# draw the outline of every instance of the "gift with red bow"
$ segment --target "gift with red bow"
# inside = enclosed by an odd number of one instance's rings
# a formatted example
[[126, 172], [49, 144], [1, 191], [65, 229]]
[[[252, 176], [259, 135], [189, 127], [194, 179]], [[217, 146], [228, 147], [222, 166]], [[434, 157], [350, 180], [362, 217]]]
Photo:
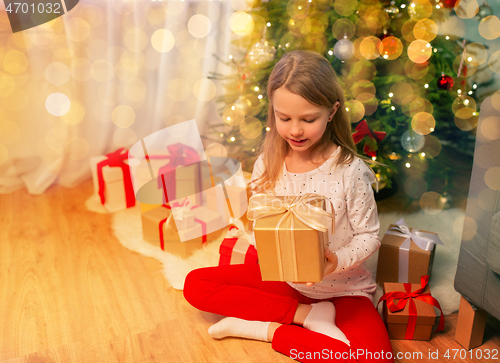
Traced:
[[[357, 144], [366, 137], [370, 138], [377, 143], [381, 141], [385, 138], [386, 134], [385, 132], [373, 131], [368, 125], [367, 121], [363, 119], [357, 126], [352, 136], [354, 140], [355, 144]], [[376, 150], [370, 146], [369, 142], [365, 141], [363, 152], [367, 155], [371, 157], [376, 157]]]
[[397, 283], [384, 283], [384, 294], [379, 300], [377, 305], [383, 302], [383, 311], [384, 320], [386, 324], [390, 339], [409, 340], [430, 340], [432, 329], [435, 323], [436, 315], [434, 307], [438, 308], [441, 313], [438, 326], [436, 332], [444, 330], [444, 316], [438, 301], [432, 297], [428, 286], [429, 276], [421, 276], [421, 284]]
[[[180, 143], [176, 143], [167, 146], [165, 150], [159, 150], [149, 151], [143, 160], [133, 169], [134, 179], [137, 191], [144, 185], [154, 179], [158, 189], [164, 191], [164, 203], [189, 196], [195, 196], [202, 191], [202, 171], [200, 167], [200, 157], [197, 151], [193, 148], [187, 145]], [[196, 200], [197, 204], [201, 204], [201, 200]]]
[[128, 150], [121, 148], [108, 154], [90, 158], [90, 165], [93, 179], [94, 191], [100, 202], [110, 212], [114, 212], [135, 206], [136, 200], [132, 183], [130, 171], [130, 167], [128, 163]]
[[141, 214], [142, 224], [143, 239], [153, 245], [158, 246], [163, 250], [179, 256], [183, 258], [187, 258], [197, 249], [201, 248], [206, 243], [215, 240], [223, 233], [224, 229], [215, 230], [221, 223], [221, 216], [215, 212], [205, 207], [193, 204], [186, 198], [182, 203], [178, 202], [168, 203], [150, 210]]
[[219, 251], [220, 255], [219, 266], [239, 264], [257, 264], [258, 262], [257, 252], [254, 246], [248, 241], [251, 237], [245, 232], [243, 223], [240, 223], [240, 228], [233, 225], [230, 228], [221, 244]]

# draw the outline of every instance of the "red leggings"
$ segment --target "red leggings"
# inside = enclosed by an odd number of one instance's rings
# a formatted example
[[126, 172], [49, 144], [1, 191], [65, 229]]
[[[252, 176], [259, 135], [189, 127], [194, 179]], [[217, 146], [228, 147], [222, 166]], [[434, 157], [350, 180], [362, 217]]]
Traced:
[[344, 362], [394, 362], [392, 348], [387, 331], [381, 318], [369, 298], [362, 296], [352, 296], [327, 299], [334, 303], [336, 310], [335, 324], [345, 334], [352, 346], [347, 345], [343, 342], [292, 324], [293, 318], [299, 303], [309, 304], [321, 301], [303, 296], [285, 282], [262, 281], [259, 266], [248, 264], [210, 267], [194, 270], [187, 275], [184, 287], [184, 296], [191, 305], [201, 310], [221, 315], [250, 320], [276, 322], [283, 324], [275, 332], [272, 343], [273, 349], [301, 362], [323, 362], [327, 361]]

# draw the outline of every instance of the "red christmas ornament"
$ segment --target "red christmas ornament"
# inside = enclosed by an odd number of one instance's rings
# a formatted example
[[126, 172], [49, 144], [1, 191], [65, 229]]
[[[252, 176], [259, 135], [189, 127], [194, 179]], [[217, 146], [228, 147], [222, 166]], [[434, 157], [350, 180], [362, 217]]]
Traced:
[[454, 84], [453, 78], [449, 76], [443, 74], [438, 80], [437, 83], [438, 88], [445, 90], [448, 90], [452, 88]]
[[380, 40], [384, 40], [386, 38], [390, 36], [392, 36], [392, 34], [385, 32], [387, 33], [383, 33], [379, 38]]
[[443, 5], [443, 7], [448, 8], [453, 8], [457, 2], [457, 0], [441, 0], [441, 1]]

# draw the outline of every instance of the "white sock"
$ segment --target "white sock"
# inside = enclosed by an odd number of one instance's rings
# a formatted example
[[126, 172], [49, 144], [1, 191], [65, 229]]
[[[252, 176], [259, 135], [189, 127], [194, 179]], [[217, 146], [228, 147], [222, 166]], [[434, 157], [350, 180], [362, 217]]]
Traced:
[[221, 320], [217, 323], [211, 326], [208, 330], [208, 332], [212, 338], [219, 339], [230, 336], [235, 337], [239, 337], [268, 342], [267, 335], [268, 329], [270, 322], [250, 321], [232, 317], [228, 317]]
[[345, 335], [335, 324], [335, 308], [333, 303], [328, 301], [323, 301], [315, 304], [311, 304], [312, 308], [305, 320], [303, 326], [308, 329], [331, 337], [344, 342], [350, 346], [350, 342]]

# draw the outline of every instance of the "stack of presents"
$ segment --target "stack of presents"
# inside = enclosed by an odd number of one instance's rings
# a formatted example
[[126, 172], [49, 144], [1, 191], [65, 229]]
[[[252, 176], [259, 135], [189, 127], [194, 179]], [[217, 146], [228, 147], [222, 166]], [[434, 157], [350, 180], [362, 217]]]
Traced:
[[[326, 261], [324, 252], [328, 244], [328, 227], [334, 228], [334, 210], [329, 199], [315, 193], [291, 197], [283, 197], [266, 194], [258, 194], [250, 198], [249, 188], [250, 174], [242, 172], [239, 162], [234, 159], [223, 157], [206, 159], [201, 139], [193, 139], [191, 135], [199, 135], [195, 124], [189, 122], [173, 126], [145, 138], [128, 150], [120, 149], [112, 153], [91, 160], [95, 192], [104, 206], [111, 212], [134, 206], [136, 201], [140, 202], [143, 239], [148, 242], [182, 258], [187, 258], [195, 251], [211, 241], [221, 241], [219, 265], [240, 264], [259, 264], [263, 281], [318, 282], [322, 280]], [[436, 233], [415, 230], [408, 227], [403, 220], [398, 220], [384, 235], [379, 253], [376, 282], [385, 290], [378, 303], [383, 302], [383, 315], [391, 339], [429, 340], [436, 317], [434, 307], [440, 308], [438, 302], [431, 296], [428, 284], [436, 245], [442, 243]], [[438, 331], [443, 329], [445, 319], [441, 313]]]

